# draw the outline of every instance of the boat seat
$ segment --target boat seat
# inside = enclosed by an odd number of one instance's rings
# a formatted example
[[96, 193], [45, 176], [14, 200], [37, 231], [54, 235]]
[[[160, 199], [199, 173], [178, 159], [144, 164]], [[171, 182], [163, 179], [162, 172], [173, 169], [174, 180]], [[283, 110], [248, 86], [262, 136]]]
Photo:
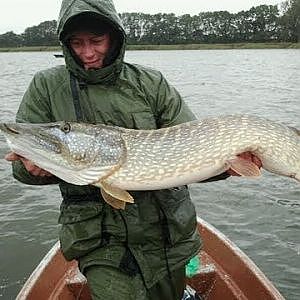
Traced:
[[208, 295], [209, 293], [214, 287], [217, 277], [216, 269], [213, 263], [207, 263], [202, 261], [202, 265], [198, 273], [192, 277], [191, 278], [187, 278], [187, 284], [191, 286], [194, 290], [196, 290], [199, 295], [204, 296]]
[[77, 267], [73, 269], [67, 277], [66, 280], [66, 285], [70, 292], [74, 295], [74, 299], [90, 300], [91, 298], [89, 290], [85, 276], [81, 273]]

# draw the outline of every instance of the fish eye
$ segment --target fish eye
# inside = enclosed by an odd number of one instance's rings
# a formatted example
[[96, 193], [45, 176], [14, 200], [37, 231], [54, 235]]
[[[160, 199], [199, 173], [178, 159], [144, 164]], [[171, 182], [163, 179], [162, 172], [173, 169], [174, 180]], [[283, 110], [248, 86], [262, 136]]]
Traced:
[[66, 123], [63, 124], [60, 129], [65, 133], [69, 133], [71, 130], [71, 125], [70, 124], [66, 122]]

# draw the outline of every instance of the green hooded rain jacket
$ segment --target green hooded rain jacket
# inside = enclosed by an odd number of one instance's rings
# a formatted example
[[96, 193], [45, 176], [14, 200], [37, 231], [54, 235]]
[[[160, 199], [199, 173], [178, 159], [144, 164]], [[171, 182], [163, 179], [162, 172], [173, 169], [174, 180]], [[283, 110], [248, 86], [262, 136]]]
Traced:
[[[166, 260], [171, 272], [185, 265], [199, 250], [201, 243], [196, 228], [196, 214], [186, 186], [176, 188], [156, 191], [132, 192], [136, 203], [126, 206], [126, 211], [118, 211], [106, 204], [101, 197], [99, 189], [92, 186], [75, 186], [55, 178], [46, 178], [33, 176], [28, 173], [21, 162], [13, 162], [13, 171], [15, 178], [24, 183], [37, 185], [58, 183], [63, 199], [59, 221], [61, 225], [60, 235], [61, 247], [67, 260], [77, 259], [82, 272], [86, 267], [98, 264], [122, 268], [122, 262], [128, 251], [132, 254], [138, 265], [146, 287], [150, 287], [167, 275]], [[34, 77], [23, 98], [17, 114], [17, 122], [43, 123], [62, 120], [77, 121], [70, 84], [70, 72], [74, 75], [81, 84], [77, 86], [83, 115], [83, 122], [100, 123], [138, 129], [154, 129], [178, 124], [195, 118], [178, 93], [166, 80], [160, 72], [142, 66], [127, 63], [123, 61], [126, 35], [120, 20], [111, 1], [97, 0], [63, 0], [58, 23], [58, 33], [61, 39], [65, 35], [64, 26], [71, 18], [79, 14], [89, 12], [109, 20], [118, 32], [120, 37], [120, 45], [117, 57], [110, 65], [98, 70], [85, 70], [74, 59], [66, 45], [62, 44], [66, 65], [62, 65], [38, 72]]]

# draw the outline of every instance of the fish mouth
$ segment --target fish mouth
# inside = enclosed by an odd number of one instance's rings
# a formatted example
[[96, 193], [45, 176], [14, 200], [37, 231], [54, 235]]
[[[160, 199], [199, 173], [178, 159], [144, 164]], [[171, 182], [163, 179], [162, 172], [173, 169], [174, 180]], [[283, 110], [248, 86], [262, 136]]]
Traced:
[[12, 127], [5, 123], [1, 123], [0, 126], [0, 130], [1, 130], [7, 133], [12, 134], [17, 134], [21, 133], [15, 128], [12, 128]]
[[296, 173], [298, 174], [295, 174], [291, 177], [293, 178], [300, 182], [300, 173]]
[[42, 124], [16, 123], [0, 123], [0, 129], [4, 134], [9, 141], [16, 145], [19, 144], [22, 148], [26, 143], [26, 147], [31, 145], [32, 149], [36, 146], [37, 147], [43, 147], [56, 153], [61, 153], [61, 147], [59, 139], [54, 135], [48, 132], [46, 128], [58, 126], [54, 124], [51, 126], [42, 126]]

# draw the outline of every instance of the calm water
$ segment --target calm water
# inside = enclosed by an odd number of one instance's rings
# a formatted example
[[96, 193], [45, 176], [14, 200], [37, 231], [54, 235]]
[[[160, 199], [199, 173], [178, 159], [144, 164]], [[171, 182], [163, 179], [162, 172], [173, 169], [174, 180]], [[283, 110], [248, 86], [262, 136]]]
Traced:
[[[226, 113], [244, 112], [264, 116], [300, 128], [300, 50], [228, 50], [224, 51], [182, 51], [128, 52], [127, 60], [160, 69], [169, 80], [179, 91], [199, 118]], [[300, 185], [291, 180], [265, 173], [260, 180], [247, 180], [239, 178], [233, 178], [222, 182], [192, 185], [191, 192], [199, 215], [219, 229], [240, 247], [256, 263], [288, 300], [300, 300]], [[56, 241], [58, 228], [57, 221], [60, 197], [56, 186], [42, 187], [23, 186], [12, 178], [9, 163], [0, 158], [0, 297], [7, 299], [14, 299], [19, 289], [36, 265]], [[52, 53], [0, 53], [0, 81], [1, 121], [12, 121], [21, 98], [34, 73], [39, 70], [63, 63], [63, 60], [54, 58]], [[0, 136], [0, 157], [4, 156], [8, 149], [2, 136]]]

